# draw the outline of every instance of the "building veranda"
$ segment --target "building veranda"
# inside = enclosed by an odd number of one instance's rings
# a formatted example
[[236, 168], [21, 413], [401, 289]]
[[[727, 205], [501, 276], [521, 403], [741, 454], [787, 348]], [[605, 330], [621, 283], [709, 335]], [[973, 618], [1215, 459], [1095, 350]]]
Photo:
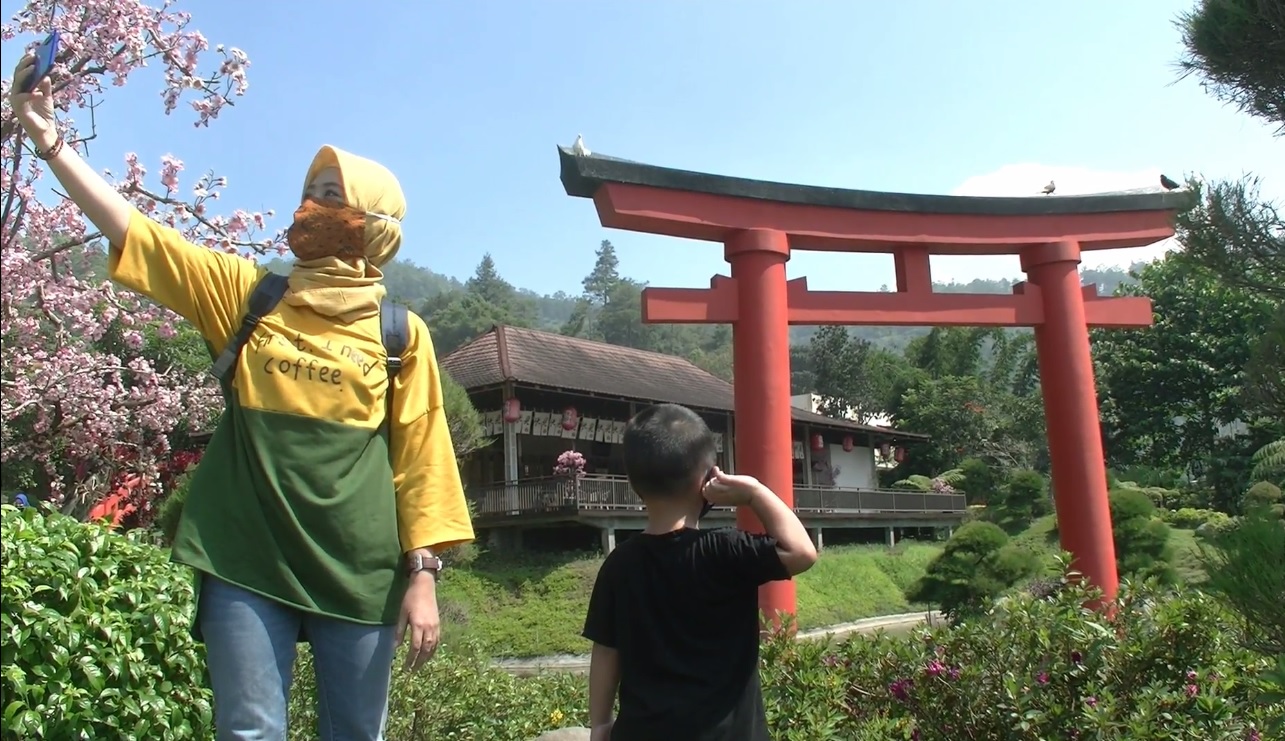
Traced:
[[[479, 537], [494, 547], [516, 547], [521, 544], [584, 545], [596, 532], [603, 550], [611, 550], [619, 537], [641, 530], [645, 523], [642, 505], [625, 480], [621, 444], [625, 422], [639, 409], [656, 402], [680, 403], [700, 413], [716, 435], [719, 466], [736, 472], [733, 385], [681, 358], [530, 329], [497, 326], [442, 358], [440, 367], [464, 388], [479, 411], [491, 443], [463, 463], [463, 474]], [[795, 508], [820, 546], [828, 532], [833, 541], [861, 540], [877, 528], [891, 545], [902, 531], [947, 530], [959, 524], [966, 510], [964, 495], [881, 489], [879, 469], [892, 467], [906, 455], [906, 445], [926, 440], [928, 435], [831, 418], [797, 406], [791, 410]], [[732, 525], [734, 512], [715, 509], [707, 518], [713, 525]]]

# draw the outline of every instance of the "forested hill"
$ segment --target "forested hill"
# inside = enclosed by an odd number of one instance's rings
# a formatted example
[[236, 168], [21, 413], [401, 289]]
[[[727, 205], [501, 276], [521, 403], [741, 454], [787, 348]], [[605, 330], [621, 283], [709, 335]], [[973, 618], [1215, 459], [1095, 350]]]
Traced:
[[[484, 255], [473, 276], [464, 282], [401, 259], [384, 267], [385, 281], [391, 298], [406, 304], [429, 320], [439, 352], [446, 352], [498, 322], [575, 334], [619, 344], [684, 355], [700, 363], [731, 335], [708, 327], [646, 326], [641, 324], [639, 296], [644, 285], [620, 274], [618, 259], [609, 240], [600, 245], [594, 265], [587, 265], [583, 293], [571, 296], [564, 292], [544, 295], [508, 283], [491, 255]], [[853, 327], [849, 333], [881, 349], [901, 352], [912, 338], [926, 334], [927, 328]], [[953, 293], [1009, 293], [1016, 279], [997, 278], [958, 283], [936, 283], [935, 291]], [[1097, 284], [1101, 294], [1110, 295], [1122, 284], [1135, 281], [1126, 270], [1082, 270], [1083, 282]], [[814, 327], [793, 327], [791, 331], [792, 344], [807, 343], [816, 331]], [[277, 272], [288, 272], [290, 262], [277, 258], [266, 265]]]
[[[587, 264], [581, 293], [573, 296], [562, 291], [544, 295], [514, 285], [503, 278], [499, 267], [490, 254], [483, 255], [473, 275], [462, 281], [405, 260], [396, 260], [384, 267], [385, 281], [391, 299], [404, 303], [423, 316], [430, 327], [439, 353], [446, 353], [498, 323], [538, 328], [622, 345], [682, 356], [721, 376], [731, 378], [730, 327], [679, 325], [644, 325], [641, 321], [640, 295], [644, 284], [621, 274], [613, 245], [604, 239], [592, 264]], [[925, 335], [929, 328], [877, 327], [851, 327], [850, 336], [869, 343], [875, 349], [901, 353], [913, 338]], [[1084, 282], [1097, 284], [1101, 295], [1112, 295], [1120, 285], [1136, 283], [1130, 272], [1141, 266], [1136, 264], [1128, 271], [1117, 268], [1081, 271]], [[997, 278], [958, 283], [935, 283], [935, 291], [951, 293], [1009, 293], [1016, 279]], [[86, 247], [71, 263], [73, 271], [96, 280], [106, 280], [105, 255], [93, 247]], [[807, 344], [816, 333], [817, 327], [792, 327], [791, 342], [795, 346]], [[291, 261], [276, 257], [264, 264], [273, 272], [288, 273]]]

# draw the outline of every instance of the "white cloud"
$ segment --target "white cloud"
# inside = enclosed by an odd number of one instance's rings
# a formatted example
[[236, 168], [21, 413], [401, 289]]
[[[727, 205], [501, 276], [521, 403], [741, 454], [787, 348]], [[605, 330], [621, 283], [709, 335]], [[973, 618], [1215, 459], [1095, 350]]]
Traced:
[[[1082, 167], [1045, 165], [1036, 163], [1017, 163], [1003, 166], [992, 172], [968, 178], [952, 191], [951, 195], [976, 196], [1019, 196], [1042, 197], [1041, 190], [1051, 179], [1056, 185], [1056, 194], [1052, 196], [1139, 190], [1160, 190], [1158, 168], [1135, 171], [1102, 171]], [[934, 280], [966, 282], [975, 278], [1018, 278], [1022, 275], [1017, 257], [942, 257], [933, 257], [932, 264]], [[1096, 268], [1111, 266], [1127, 267], [1132, 263], [1157, 259], [1176, 247], [1173, 240], [1167, 239], [1145, 247], [1085, 252], [1081, 266]]]

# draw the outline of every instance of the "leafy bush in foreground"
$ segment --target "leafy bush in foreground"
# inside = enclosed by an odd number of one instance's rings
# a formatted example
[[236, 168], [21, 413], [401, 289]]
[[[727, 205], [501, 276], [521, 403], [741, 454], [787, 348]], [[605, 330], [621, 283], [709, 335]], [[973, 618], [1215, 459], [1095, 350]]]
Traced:
[[211, 736], [212, 700], [204, 679], [204, 651], [189, 634], [193, 589], [188, 573], [168, 562], [166, 553], [140, 540], [138, 536], [111, 534], [105, 526], [84, 523], [59, 514], [45, 514], [32, 507], [21, 510], [5, 505], [0, 517], [3, 570], [0, 624], [0, 686], [3, 690], [3, 731], [5, 739], [134, 739], [152, 741], [187, 741]]
[[[844, 642], [797, 641], [779, 633], [763, 647], [763, 684], [774, 739], [782, 741], [883, 741], [888, 739], [1006, 741], [1049, 739], [1227, 741], [1249, 739], [1285, 709], [1267, 683], [1273, 663], [1237, 644], [1240, 624], [1211, 596], [1126, 585], [1113, 608], [1115, 619], [1081, 607], [1089, 594], [1061, 583], [1036, 595], [1019, 594], [953, 628], [923, 629], [908, 637], [855, 638]], [[163, 550], [68, 518], [6, 507], [3, 511], [3, 739], [201, 739], [211, 737], [211, 700], [204, 682], [203, 652], [187, 633], [192, 593], [186, 570], [168, 563]], [[486, 658], [450, 644], [418, 674], [395, 673], [388, 741], [528, 741], [545, 730], [587, 722], [585, 678], [566, 674], [519, 679], [490, 666]], [[291, 739], [315, 739], [315, 687], [306, 650], [301, 655], [291, 707]]]
[[[494, 668], [481, 656], [459, 647], [445, 649], [415, 674], [403, 671], [400, 654], [395, 669], [386, 737], [387, 741], [527, 741], [545, 731], [564, 726], [588, 726], [587, 686], [584, 677], [557, 672], [524, 679]], [[296, 681], [290, 711], [290, 741], [313, 741], [317, 736], [315, 676], [309, 653], [304, 649], [296, 666]]]
[[1271, 667], [1266, 659], [1237, 647], [1228, 629], [1230, 619], [1214, 599], [1194, 592], [1168, 595], [1126, 584], [1114, 605], [1115, 619], [1081, 606], [1090, 594], [1066, 583], [1052, 598], [1018, 595], [996, 606], [989, 614], [951, 628], [921, 630], [906, 638], [882, 637], [827, 644], [773, 639], [764, 650], [765, 690], [777, 741], [912, 739], [923, 741], [1077, 739], [1101, 741], [1240, 741], [1257, 738], [1269, 718], [1283, 711], [1259, 693], [1256, 678]]

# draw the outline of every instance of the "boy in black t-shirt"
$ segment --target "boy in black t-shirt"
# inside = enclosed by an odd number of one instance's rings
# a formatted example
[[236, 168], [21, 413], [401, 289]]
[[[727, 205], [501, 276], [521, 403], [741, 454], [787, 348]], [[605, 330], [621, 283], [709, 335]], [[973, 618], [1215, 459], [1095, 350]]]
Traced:
[[[700, 417], [681, 405], [661, 404], [640, 411], [628, 424], [623, 438], [625, 467], [631, 486], [647, 507], [648, 524], [644, 532], [623, 542], [605, 561], [596, 580], [583, 633], [593, 644], [590, 671], [590, 717], [593, 741], [769, 741], [758, 672], [760, 629], [757, 588], [769, 581], [788, 579], [815, 564], [817, 553], [799, 518], [769, 489], [752, 477], [726, 474], [715, 467], [715, 437]], [[734, 529], [700, 530], [697, 525], [705, 503], [750, 507], [763, 524], [768, 535], [754, 535]], [[618, 690], [620, 703], [619, 718], [611, 718]]]

